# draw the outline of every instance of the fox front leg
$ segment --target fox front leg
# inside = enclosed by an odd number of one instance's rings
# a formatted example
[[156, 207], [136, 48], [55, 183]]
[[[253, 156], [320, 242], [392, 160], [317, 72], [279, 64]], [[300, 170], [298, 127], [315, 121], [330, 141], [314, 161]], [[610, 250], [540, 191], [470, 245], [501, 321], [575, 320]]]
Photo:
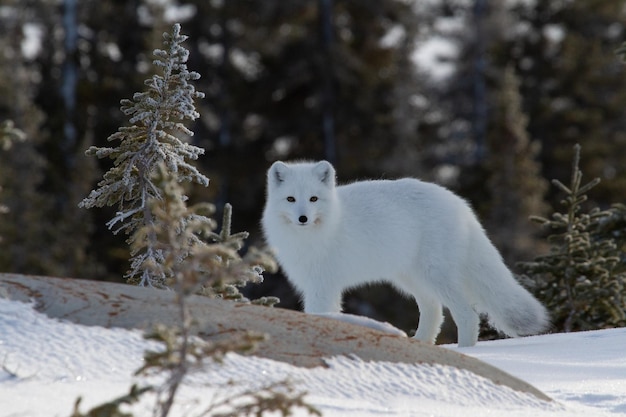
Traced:
[[307, 313], [337, 313], [342, 311], [342, 293], [341, 289], [329, 287], [313, 286], [309, 286], [306, 290], [302, 291], [302, 298], [304, 305], [304, 311]]

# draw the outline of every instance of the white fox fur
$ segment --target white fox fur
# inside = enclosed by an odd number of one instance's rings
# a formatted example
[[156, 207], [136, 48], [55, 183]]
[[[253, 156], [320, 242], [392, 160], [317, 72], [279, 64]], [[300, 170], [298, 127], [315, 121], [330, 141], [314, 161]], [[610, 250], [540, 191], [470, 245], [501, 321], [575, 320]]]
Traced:
[[488, 238], [472, 210], [464, 200], [443, 187], [413, 179], [366, 181], [339, 186], [335, 185], [335, 170], [329, 162], [322, 161], [290, 163], [275, 162], [268, 171], [267, 198], [262, 223], [267, 242], [276, 252], [277, 259], [290, 281], [303, 298], [305, 313], [341, 312], [343, 290], [373, 282], [388, 282], [401, 291], [414, 296], [420, 311], [419, 323], [415, 336], [418, 340], [434, 343], [443, 321], [442, 306], [448, 307], [457, 326], [459, 346], [472, 346], [477, 342], [479, 327], [479, 314], [486, 313], [495, 327], [511, 337], [540, 333], [549, 325], [548, 314], [543, 306], [517, 282]]

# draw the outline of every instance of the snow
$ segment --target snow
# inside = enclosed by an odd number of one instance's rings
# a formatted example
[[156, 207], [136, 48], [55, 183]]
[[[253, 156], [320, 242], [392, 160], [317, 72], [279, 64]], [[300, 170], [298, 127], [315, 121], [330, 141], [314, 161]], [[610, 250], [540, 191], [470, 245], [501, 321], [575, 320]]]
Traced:
[[564, 402], [590, 406], [626, 416], [626, 328], [552, 335], [517, 339], [502, 340], [486, 343], [480, 343], [474, 348], [453, 348], [460, 352], [475, 357], [498, 367], [538, 388], [553, 398]]
[[[305, 369], [266, 359], [229, 354], [223, 364], [210, 364], [203, 372], [194, 374], [187, 379], [171, 415], [196, 416], [216, 398], [237, 394], [237, 390], [256, 389], [271, 382], [289, 379], [298, 391], [308, 391], [307, 400], [321, 410], [325, 416], [468, 416], [501, 415], [525, 417], [606, 416], [626, 416], [626, 328], [590, 332], [549, 335], [478, 343], [474, 348], [441, 347], [456, 350], [494, 365], [534, 385], [555, 400], [550, 403], [496, 384], [467, 371], [441, 365], [401, 364], [362, 361], [356, 358], [338, 357], [327, 359], [328, 368]], [[37, 312], [28, 304], [0, 299], [0, 415], [5, 416], [70, 416], [77, 396], [84, 396], [80, 407], [82, 411], [127, 392], [132, 382], [141, 382], [132, 373], [142, 365], [143, 350], [156, 345], [143, 339], [140, 331], [83, 326], [52, 319]], [[137, 415], [150, 415], [151, 404], [149, 398], [132, 408]], [[297, 410], [296, 416], [307, 415], [303, 410]]]
[[349, 323], [374, 329], [386, 333], [404, 337], [408, 337], [405, 332], [386, 322], [381, 322], [367, 317], [354, 315], [345, 313], [315, 313], [316, 316], [324, 317], [342, 321]]

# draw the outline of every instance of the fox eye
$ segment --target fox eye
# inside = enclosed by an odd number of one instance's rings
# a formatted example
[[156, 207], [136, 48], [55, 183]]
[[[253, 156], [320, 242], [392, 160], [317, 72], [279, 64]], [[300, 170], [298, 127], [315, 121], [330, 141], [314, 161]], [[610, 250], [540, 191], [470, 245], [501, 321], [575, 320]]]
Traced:
[[287, 201], [292, 203], [296, 201], [294, 197], [293, 196], [289, 196], [285, 199], [287, 199]]
[[317, 196], [313, 196], [311, 197], [310, 198], [310, 202], [314, 202], [318, 201], [318, 197]]

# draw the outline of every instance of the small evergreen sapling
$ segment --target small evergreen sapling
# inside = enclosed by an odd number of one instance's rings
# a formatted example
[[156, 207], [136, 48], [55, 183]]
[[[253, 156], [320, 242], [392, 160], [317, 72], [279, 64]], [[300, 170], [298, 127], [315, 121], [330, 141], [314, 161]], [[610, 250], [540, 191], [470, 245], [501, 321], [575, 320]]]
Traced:
[[[143, 264], [134, 266], [139, 270], [146, 270], [150, 275], [166, 277], [164, 284], [182, 296], [200, 293], [207, 295], [221, 295], [220, 290], [211, 290], [215, 287], [222, 288], [231, 285], [242, 285], [249, 282], [261, 283], [264, 269], [276, 270], [276, 265], [272, 258], [262, 252], [250, 250], [244, 258], [238, 254], [248, 233], [244, 232], [232, 234], [230, 222], [231, 208], [229, 204], [224, 207], [225, 216], [220, 233], [213, 232], [217, 224], [208, 216], [213, 212], [213, 205], [202, 203], [188, 207], [185, 202], [183, 190], [174, 173], [170, 172], [164, 164], [160, 164], [154, 177], [154, 182], [163, 191], [160, 199], [153, 199], [148, 202], [153, 215], [153, 221], [137, 230], [132, 237], [131, 252], [136, 253], [144, 253], [149, 241], [147, 236], [153, 236], [156, 242], [152, 248], [163, 255], [163, 262], [155, 263], [151, 258], [143, 257]], [[247, 301], [237, 291], [232, 298]]]
[[563, 213], [555, 212], [550, 219], [539, 217], [530, 218], [551, 232], [548, 240], [551, 245], [551, 254], [537, 258], [532, 262], [526, 262], [518, 264], [530, 278], [538, 297], [550, 311], [556, 327], [566, 332], [620, 326], [626, 326], [626, 274], [620, 271], [620, 250], [611, 236], [606, 233], [598, 233], [600, 226], [615, 215], [614, 210], [602, 210], [595, 208], [588, 213], [582, 212], [582, 205], [587, 199], [586, 193], [601, 181], [597, 178], [582, 186], [582, 173], [579, 168], [580, 148], [577, 144], [573, 161], [571, 182], [569, 187], [557, 180], [553, 180], [553, 184], [566, 194], [561, 202], [565, 209]]
[[[153, 209], [147, 202], [162, 199], [162, 190], [154, 183], [153, 176], [158, 165], [163, 162], [169, 171], [175, 174], [178, 182], [191, 181], [207, 186], [210, 181], [186, 160], [196, 160], [203, 153], [204, 149], [188, 144], [175, 135], [193, 136], [193, 132], [186, 128], [183, 121], [199, 118], [194, 106], [194, 99], [204, 97], [203, 93], [197, 92], [190, 81], [200, 78], [199, 73], [187, 71], [186, 63], [190, 52], [181, 45], [188, 37], [180, 34], [180, 25], [175, 23], [171, 33], [164, 33], [164, 50], [156, 49], [154, 64], [161, 71], [161, 75], [154, 75], [146, 81], [147, 91], [135, 94], [132, 100], [121, 100], [121, 109], [130, 119], [131, 126], [121, 128], [109, 137], [108, 141], [119, 141], [119, 147], [91, 147], [86, 154], [113, 159], [114, 165], [105, 175], [98, 188], [80, 203], [81, 207], [90, 208], [117, 205], [119, 212], [106, 224], [115, 234], [122, 230], [131, 235], [139, 228], [154, 223]], [[165, 255], [156, 248], [156, 237], [151, 234], [143, 237], [146, 241], [143, 252], [132, 252], [131, 268], [127, 275], [128, 280], [143, 286], [163, 287], [166, 276], [156, 269], [152, 274], [137, 267], [148, 261], [158, 264], [162, 263]], [[129, 243], [133, 243], [132, 236]]]
[[[231, 338], [220, 344], [200, 339], [191, 335], [192, 318], [186, 303], [187, 297], [218, 280], [225, 280], [253, 270], [250, 266], [241, 261], [236, 249], [223, 244], [207, 244], [201, 237], [209, 236], [215, 226], [214, 221], [201, 213], [210, 213], [213, 209], [212, 205], [204, 204], [186, 207], [183, 191], [174, 174], [161, 162], [153, 179], [162, 192], [160, 199], [152, 199], [148, 202], [155, 220], [138, 229], [133, 237], [132, 252], [139, 253], [146, 247], [149, 236], [154, 236], [156, 243], [153, 249], [164, 255], [160, 263], [144, 257], [143, 264], [135, 266], [155, 276], [167, 277], [163, 284], [172, 289], [176, 295], [180, 326], [173, 328], [159, 326], [147, 337], [164, 343], [165, 350], [146, 352], [145, 365], [137, 371], [138, 375], [166, 374], [166, 380], [161, 386], [153, 388], [157, 395], [155, 415], [163, 417], [168, 415], [185, 376], [195, 369], [201, 368], [204, 358], [219, 360], [224, 353], [230, 351], [242, 351], [253, 346], [256, 339], [253, 335], [242, 337], [243, 342]], [[226, 266], [225, 259], [234, 260]]]
[[239, 290], [249, 283], [260, 284], [263, 280], [261, 273], [263, 269], [274, 271], [278, 268], [273, 257], [264, 251], [251, 246], [243, 259], [239, 257], [238, 252], [243, 246], [245, 239], [250, 235], [246, 232], [231, 233], [232, 206], [227, 203], [224, 207], [222, 224], [220, 233], [211, 232], [208, 236], [208, 241], [215, 245], [222, 245], [231, 249], [230, 255], [219, 258], [220, 270], [227, 271], [235, 264], [243, 262], [251, 267], [236, 271], [237, 280], [228, 279], [222, 274], [213, 280], [213, 284], [204, 286], [199, 293], [203, 295], [244, 302], [249, 302], [260, 305], [272, 306], [278, 303], [279, 299], [275, 297], [262, 297], [251, 301], [243, 296]]

